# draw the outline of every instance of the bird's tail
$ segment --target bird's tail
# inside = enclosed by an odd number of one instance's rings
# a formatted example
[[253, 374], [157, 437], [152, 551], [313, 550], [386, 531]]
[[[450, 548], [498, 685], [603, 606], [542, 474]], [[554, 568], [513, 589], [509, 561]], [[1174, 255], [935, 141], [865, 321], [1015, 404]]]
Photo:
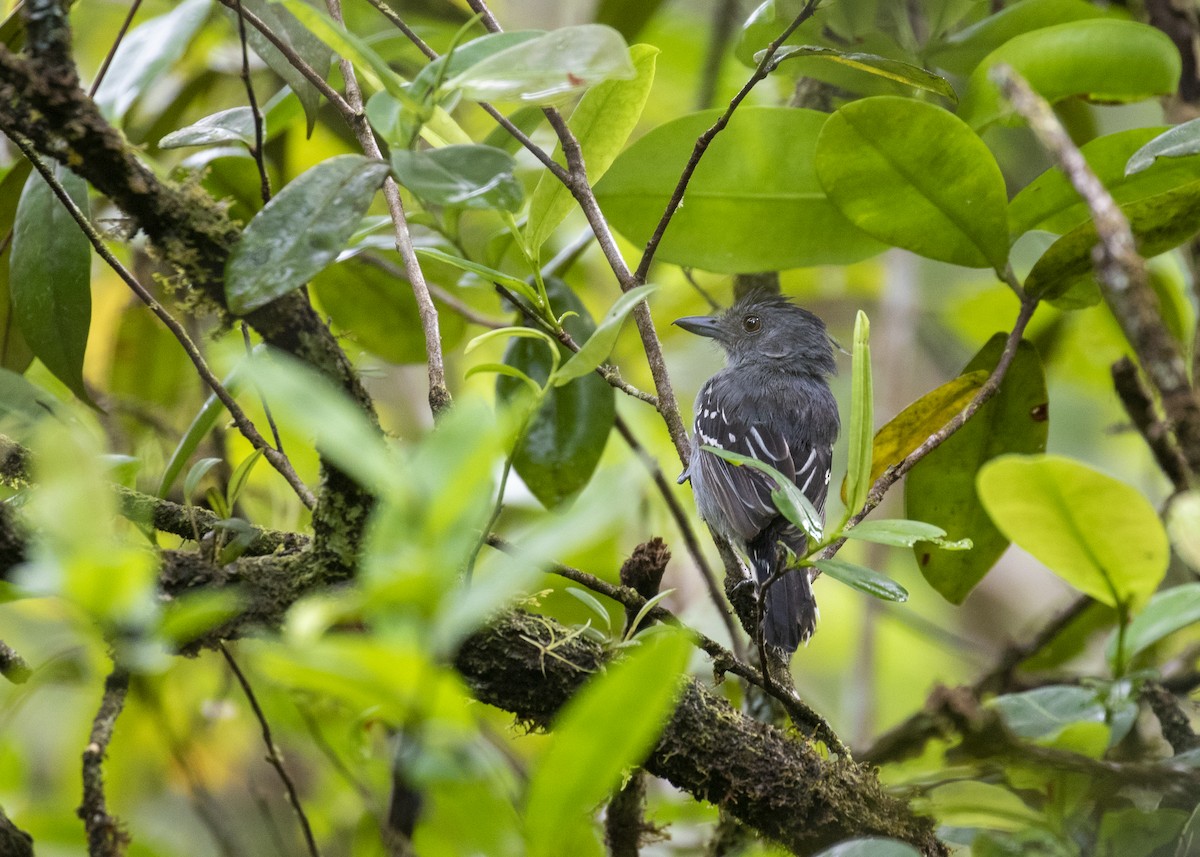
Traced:
[[[793, 653], [801, 643], [807, 641], [815, 631], [818, 615], [818, 610], [807, 568], [792, 568], [781, 575], [765, 592], [763, 606], [763, 633], [765, 642]], [[781, 553], [773, 549], [766, 557], [753, 550], [751, 558], [760, 586], [770, 579], [775, 570], [783, 567]]]

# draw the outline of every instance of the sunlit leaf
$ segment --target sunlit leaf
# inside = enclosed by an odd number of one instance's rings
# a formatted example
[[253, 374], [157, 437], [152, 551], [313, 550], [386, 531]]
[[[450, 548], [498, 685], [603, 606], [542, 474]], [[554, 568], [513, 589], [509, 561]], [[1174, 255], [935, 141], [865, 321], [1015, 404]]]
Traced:
[[243, 106], [223, 110], [199, 120], [191, 125], [168, 134], [159, 141], [159, 148], [166, 149], [196, 146], [223, 145], [233, 143], [240, 143], [251, 149], [255, 144], [254, 112], [248, 107]]
[[866, 315], [861, 310], [857, 312], [854, 330], [850, 426], [848, 436], [847, 497], [847, 510], [852, 513], [862, 508], [866, 501], [871, 485], [872, 436], [874, 431], [872, 370], [870, 361], [869, 332], [870, 327]]
[[844, 584], [864, 593], [883, 600], [894, 602], [903, 602], [908, 600], [908, 592], [891, 578], [859, 565], [836, 558], [816, 560], [812, 563], [824, 573]]
[[900, 547], [912, 547], [918, 542], [928, 542], [944, 549], [969, 549], [971, 545], [969, 539], [959, 542], [948, 540], [946, 532], [939, 527], [923, 522], [904, 519], [880, 519], [864, 521], [841, 533], [847, 538]]
[[599, 325], [581, 346], [579, 351], [571, 356], [554, 375], [554, 385], [560, 386], [590, 373], [604, 362], [611, 352], [625, 320], [635, 307], [657, 289], [657, 285], [647, 284], [626, 292], [615, 302]]
[[1127, 627], [1125, 634], [1123, 656], [1118, 660], [1118, 648], [1119, 635], [1115, 630], [1109, 639], [1106, 652], [1110, 663], [1127, 663], [1136, 656], [1177, 631], [1200, 623], [1200, 583], [1192, 582], [1170, 588], [1154, 594], [1144, 608], [1140, 610]]
[[387, 164], [356, 155], [339, 155], [318, 164], [285, 186], [249, 224], [231, 253], [226, 265], [226, 297], [230, 311], [236, 315], [245, 315], [302, 285], [334, 260], [358, 225], [388, 171]]

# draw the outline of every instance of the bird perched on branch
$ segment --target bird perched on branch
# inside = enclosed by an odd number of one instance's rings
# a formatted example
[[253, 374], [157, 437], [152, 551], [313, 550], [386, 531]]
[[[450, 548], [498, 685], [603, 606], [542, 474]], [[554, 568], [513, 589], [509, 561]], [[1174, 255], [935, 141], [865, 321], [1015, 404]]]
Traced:
[[[787, 566], [787, 549], [804, 554], [808, 536], [780, 514], [771, 497], [775, 484], [768, 475], [752, 467], [735, 465], [701, 447], [710, 446], [752, 457], [772, 466], [797, 485], [822, 517], [831, 473], [832, 448], [840, 427], [839, 412], [826, 378], [836, 373], [833, 346], [822, 320], [781, 296], [758, 291], [740, 299], [722, 315], [679, 318], [674, 323], [690, 332], [714, 339], [726, 353], [727, 365], [702, 385], [695, 404], [694, 438], [690, 462], [678, 481], [691, 481], [699, 513], [709, 526], [748, 557], [760, 587]], [[816, 630], [817, 610], [808, 570], [796, 568], [786, 572], [763, 592], [763, 636], [765, 643], [792, 652]]]

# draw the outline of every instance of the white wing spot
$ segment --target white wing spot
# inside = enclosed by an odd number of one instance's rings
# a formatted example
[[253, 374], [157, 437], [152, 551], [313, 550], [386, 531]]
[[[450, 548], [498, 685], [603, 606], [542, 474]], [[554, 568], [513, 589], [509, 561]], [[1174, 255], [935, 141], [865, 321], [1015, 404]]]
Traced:
[[831, 479], [831, 469], [827, 469], [824, 479], [825, 484], [828, 485]]
[[736, 442], [736, 436], [734, 433], [730, 432], [729, 434], [728, 432], [728, 438], [730, 443]]

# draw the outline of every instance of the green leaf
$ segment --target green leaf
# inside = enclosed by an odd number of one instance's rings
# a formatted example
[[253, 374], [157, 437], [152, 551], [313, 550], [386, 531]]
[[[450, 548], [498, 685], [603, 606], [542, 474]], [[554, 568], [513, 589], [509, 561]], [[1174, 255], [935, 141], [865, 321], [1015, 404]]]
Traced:
[[[243, 7], [264, 21], [275, 36], [319, 75], [323, 78], [328, 74], [333, 55], [331, 48], [315, 35], [282, 4], [265, 0], [240, 0]], [[322, 96], [314, 84], [305, 77], [279, 49], [254, 27], [247, 24], [245, 28], [248, 44], [270, 69], [282, 78], [296, 95], [305, 113], [308, 135], [313, 133]]]
[[[796, 58], [820, 59], [835, 63], [907, 86], [935, 93], [956, 102], [957, 96], [952, 87], [943, 77], [913, 64], [870, 53], [849, 53], [831, 48], [809, 45], [785, 46], [777, 52], [773, 59], [772, 70], [785, 60]], [[755, 61], [760, 63], [766, 52], [762, 51], [755, 55]]]
[[610, 355], [625, 320], [635, 307], [657, 289], [657, 285], [647, 284], [635, 288], [623, 294], [612, 306], [594, 332], [590, 335], [577, 352], [570, 357], [554, 375], [553, 382], [555, 386], [560, 386], [590, 373], [602, 364]]
[[1190, 821], [1195, 822], [1200, 816], [1193, 812], [1165, 807], [1152, 810], [1144, 810], [1132, 807], [1117, 809], [1110, 809], [1101, 816], [1095, 854], [1111, 857], [1148, 857], [1155, 854], [1167, 854], [1184, 855], [1190, 846], [1184, 843], [1194, 843], [1194, 838], [1186, 835], [1184, 828]]
[[1050, 455], [1028, 456], [1007, 455], [990, 462], [978, 472], [978, 493], [991, 519], [1002, 532], [1071, 585], [1101, 602], [1114, 607], [1136, 605], [1149, 598], [1165, 574], [1169, 557], [1168, 538], [1153, 507], [1140, 492], [1115, 479], [1069, 459]]
[[938, 66], [965, 77], [990, 53], [1015, 37], [1036, 30], [1073, 21], [1106, 16], [1104, 10], [1083, 0], [1022, 0], [1010, 4], [970, 26], [956, 32], [930, 49], [929, 60]]
[[[10, 266], [10, 287], [14, 319], [30, 349], [52, 373], [86, 403], [91, 401], [84, 385], [82, 371], [91, 318], [91, 293], [90, 289], [91, 245], [77, 223], [39, 174], [33, 174], [27, 180], [16, 212]], [[87, 186], [83, 179], [58, 166], [54, 171], [58, 180], [85, 215], [88, 211]]]
[[1156, 137], [1135, 152], [1129, 159], [1125, 169], [1125, 175], [1132, 175], [1144, 171], [1154, 164], [1158, 158], [1177, 158], [1200, 154], [1200, 119], [1194, 119], [1170, 129]]
[[[1080, 150], [1089, 166], [1118, 203], [1122, 205], [1162, 193], [1194, 181], [1200, 171], [1200, 157], [1184, 157], [1158, 162], [1136, 174], [1127, 174], [1126, 164], [1136, 151], [1157, 136], [1164, 129], [1158, 126], [1127, 130], [1095, 139], [1083, 145]], [[1045, 171], [1011, 200], [1009, 211], [1010, 238], [1014, 240], [1027, 231], [1043, 230], [1061, 235], [1090, 220], [1091, 214], [1086, 204], [1062, 171], [1056, 168]]]
[[610, 79], [631, 79], [636, 74], [625, 41], [616, 30], [602, 25], [586, 24], [558, 29], [486, 57], [445, 82], [444, 89], [460, 91], [465, 98], [478, 101], [517, 101], [540, 104], [555, 103], [570, 94]]
[[1105, 723], [1106, 708], [1094, 689], [1064, 685], [1055, 685], [1018, 693], [1001, 695], [988, 703], [996, 709], [1010, 730], [1019, 737], [1034, 740], [1051, 740], [1067, 728], [1079, 722]]
[[105, 76], [94, 97], [104, 116], [114, 123], [119, 123], [137, 99], [172, 66], [179, 60], [208, 17], [212, 5], [206, 0], [185, 0], [169, 12], [135, 27], [122, 39]]
[[540, 297], [535, 289], [527, 282], [494, 269], [434, 248], [418, 247], [416, 251], [417, 255], [447, 264], [466, 272], [474, 274], [487, 282], [498, 284], [521, 295], [536, 305], [540, 304]]
[[816, 541], [820, 541], [823, 535], [823, 517], [794, 482], [771, 466], [757, 459], [717, 447], [705, 445], [701, 449], [738, 466], [748, 466], [765, 474], [773, 480], [776, 486], [771, 495], [777, 510], [789, 521], [804, 531]]
[[12, 248], [12, 231], [21, 194], [32, 168], [28, 160], [21, 158], [8, 169], [0, 183], [0, 237], [10, 239], [4, 244], [0, 244], [0, 368], [19, 373], [25, 372], [34, 357], [13, 318], [10, 283], [10, 264]]
[[188, 126], [168, 134], [159, 141], [159, 148], [166, 149], [199, 146], [226, 145], [232, 143], [241, 143], [251, 150], [255, 144], [254, 114], [251, 108], [243, 106], [229, 109], [207, 116]]
[[[599, 462], [615, 419], [615, 390], [596, 374], [587, 373], [566, 384], [548, 388], [517, 446], [513, 458], [514, 469], [537, 499], [547, 508], [556, 509], [568, 503], [587, 485]], [[547, 382], [555, 368], [550, 351], [542, 342], [527, 339], [513, 340], [505, 351], [504, 362], [541, 385]], [[552, 278], [545, 284], [556, 315], [575, 313], [564, 320], [564, 327], [578, 341], [589, 339], [595, 327], [588, 310], [566, 284]], [[510, 403], [524, 393], [525, 385], [517, 378], [499, 377], [496, 386], [498, 399]], [[567, 353], [557, 342], [550, 342], [554, 358]]]
[[1172, 496], [1165, 518], [1168, 533], [1174, 552], [1194, 570], [1200, 571], [1200, 490], [1191, 489]]
[[[958, 536], [971, 538], [973, 550], [958, 552], [941, 551], [920, 543], [913, 549], [921, 572], [932, 587], [953, 604], [960, 604], [1006, 549], [1010, 541], [992, 523], [979, 500], [975, 485], [976, 475], [984, 463], [1001, 454], [1011, 452], [1038, 452], [1044, 449], [1048, 432], [1046, 387], [1041, 362], [1032, 344], [1022, 341], [999, 391], [958, 431], [915, 466], [905, 479], [905, 516], [930, 523]], [[999, 333], [968, 363], [963, 375], [994, 368], [1003, 350], [1005, 336]]]
[[869, 323], [866, 315], [860, 310], [856, 315], [852, 356], [851, 413], [848, 441], [847, 492], [847, 512], [852, 514], [862, 508], [865, 503], [871, 487], [870, 477], [872, 458], [872, 440], [874, 428], [873, 405], [873, 387], [869, 345]]
[[222, 463], [222, 459], [213, 457], [207, 457], [199, 460], [190, 468], [184, 480], [183, 491], [185, 502], [190, 505], [195, 496], [197, 487], [206, 475], [216, 466]]
[[[635, 45], [629, 51], [636, 73], [632, 79], [605, 81], [585, 93], [568, 120], [568, 125], [579, 142], [590, 183], [594, 184], [606, 173], [635, 127], [648, 97], [654, 77], [658, 49], [648, 45]], [[538, 251], [576, 203], [564, 184], [547, 171], [543, 171], [532, 195], [524, 239], [531, 252]], [[560, 142], [555, 151], [555, 160], [564, 163]]]
[[655, 744], [673, 708], [692, 646], [683, 634], [670, 632], [656, 635], [629, 656], [590, 681], [569, 702], [554, 721], [549, 746], [531, 774], [525, 810], [528, 855], [535, 857], [577, 853], [577, 837], [591, 836], [590, 811], [619, 784], [623, 770], [642, 762]]
[[316, 165], [285, 186], [252, 220], [231, 252], [226, 265], [226, 296], [229, 309], [234, 315], [246, 315], [302, 285], [333, 261], [356, 229], [388, 171], [387, 164], [356, 155], [339, 155]]
[[520, 208], [524, 197], [522, 186], [513, 174], [515, 162], [511, 156], [501, 150], [481, 145], [451, 145], [423, 151], [393, 150], [391, 154], [392, 170], [398, 182], [427, 204], [482, 209], [500, 209], [516, 213]]
[[[321, 308], [350, 340], [369, 352], [391, 363], [402, 364], [424, 363], [427, 358], [418, 307], [409, 282], [356, 257], [330, 265], [312, 279], [311, 288]], [[439, 327], [445, 349], [455, 348], [465, 334], [465, 321], [457, 313], [439, 312]]]
[[864, 521], [847, 530], [843, 530], [842, 535], [847, 538], [900, 547], [912, 547], [918, 542], [928, 542], [949, 550], [968, 549], [971, 545], [969, 540], [958, 542], [946, 540], [946, 531], [934, 525], [906, 519], [881, 519]]
[[633, 38], [642, 31], [663, 4], [663, 0], [599, 0], [594, 17], [596, 22], [614, 27], [628, 40]]
[[981, 827], [993, 830], [1021, 830], [1045, 824], [1045, 816], [1027, 805], [1016, 795], [1004, 787], [975, 780], [959, 780], [934, 788], [929, 794], [929, 812], [935, 814], [940, 823], [960, 827]]
[[870, 481], [872, 485], [889, 469], [899, 464], [968, 405], [988, 377], [988, 372], [981, 370], [962, 375], [936, 388], [908, 406], [876, 433], [873, 443]]
[[[159, 498], [165, 498], [170, 491], [180, 472], [225, 411], [225, 406], [214, 394], [210, 394], [177, 444], [166, 464], [156, 494]], [[230, 395], [236, 395], [242, 384], [240, 364], [234, 368], [221, 382]]]
[[1120, 636], [1114, 632], [1107, 644], [1106, 654], [1111, 664], [1128, 663], [1136, 656], [1172, 634], [1187, 627], [1200, 623], [1200, 583], [1193, 582], [1173, 587], [1154, 594], [1146, 605], [1133, 619], [1127, 627], [1124, 640], [1125, 650], [1123, 657], [1118, 659], [1117, 645]]
[[48, 415], [56, 413], [60, 406], [58, 401], [46, 391], [36, 386], [22, 376], [10, 370], [0, 368], [0, 431], [9, 432], [26, 428]]
[[[1194, 181], [1169, 191], [1121, 205], [1133, 231], [1138, 253], [1146, 259], [1179, 246], [1200, 230], [1200, 181]], [[1093, 264], [1092, 253], [1099, 240], [1094, 222], [1088, 221], [1062, 236], [1040, 257], [1026, 279], [1025, 288], [1028, 293], [1046, 300], [1053, 300], [1080, 294], [1082, 280], [1085, 287], [1084, 294], [1097, 294], [1092, 278]], [[1088, 302], [1086, 298], [1077, 298], [1070, 306]]]
[[867, 837], [844, 841], [819, 853], [814, 857], [919, 857], [920, 853], [912, 846], [898, 840], [878, 837]]
[[988, 55], [972, 74], [959, 113], [971, 127], [979, 129], [1012, 115], [1012, 110], [988, 76], [995, 64], [1008, 63], [1041, 95], [1052, 103], [1074, 96], [1105, 103], [1126, 103], [1169, 94], [1176, 88], [1181, 68], [1179, 52], [1162, 31], [1141, 23], [1100, 18], [1076, 21], [1036, 30], [1011, 39]]
[[533, 40], [545, 35], [544, 31], [527, 30], [489, 33], [456, 46], [452, 52], [443, 54], [422, 68], [409, 86], [413, 97], [423, 101], [429, 99], [436, 88], [445, 89], [438, 84], [452, 79], [490, 56]]
[[[858, 261], [883, 250], [883, 246], [848, 222], [825, 196], [812, 165], [818, 137], [827, 115], [806, 109], [743, 107], [713, 141], [689, 183], [685, 198], [664, 236], [656, 257], [661, 260], [722, 273], [786, 269], [819, 264], [841, 264]], [[687, 115], [653, 129], [623, 152], [596, 186], [596, 194], [611, 223], [634, 244], [644, 246], [657, 225], [698, 137], [717, 121], [720, 109]]]
[[868, 568], [836, 558], [815, 560], [814, 565], [832, 578], [850, 587], [879, 599], [894, 602], [905, 602], [908, 598], [908, 592], [899, 584], [890, 578]]
[[230, 589], [204, 589], [184, 592], [165, 604], [156, 632], [158, 636], [174, 647], [181, 647], [195, 640], [208, 631], [235, 617], [242, 611], [244, 595]]
[[970, 267], [990, 267], [1003, 271], [1008, 252], [1005, 183], [999, 168], [986, 145], [965, 123], [940, 107], [899, 97], [881, 96], [848, 103], [830, 117], [817, 142], [815, 168], [829, 198], [851, 222], [875, 238], [934, 259]]

